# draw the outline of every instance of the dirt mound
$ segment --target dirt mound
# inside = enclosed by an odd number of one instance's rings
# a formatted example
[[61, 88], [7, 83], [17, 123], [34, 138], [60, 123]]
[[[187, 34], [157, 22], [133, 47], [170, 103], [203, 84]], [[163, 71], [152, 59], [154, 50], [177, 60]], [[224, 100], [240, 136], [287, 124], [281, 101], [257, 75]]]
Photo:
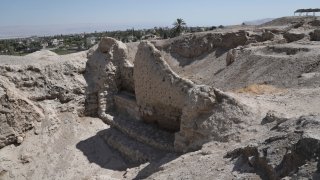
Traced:
[[287, 26], [295, 24], [302, 22], [307, 22], [312, 21], [318, 18], [314, 17], [307, 17], [301, 16], [303, 17], [299, 16], [290, 16], [288, 17], [284, 17], [275, 19], [271, 21], [260, 25], [261, 27], [272, 26]]
[[195, 58], [208, 53], [212, 52], [215, 48], [229, 49], [234, 48], [238, 46], [245, 45], [248, 39], [247, 35], [245, 31], [237, 31], [239, 32], [216, 33], [212, 33], [193, 35], [187, 35], [176, 38], [166, 42], [171, 45], [166, 45], [159, 48], [168, 51], [172, 54], [176, 54], [181, 57], [188, 58]]
[[209, 56], [205, 59], [194, 62], [189, 65], [182, 68], [176, 68], [178, 73], [183, 77], [187, 77], [196, 83], [203, 84], [212, 85], [223, 90], [227, 90], [243, 88], [252, 84], [266, 84], [284, 88], [308, 86], [319, 86], [319, 81], [313, 78], [309, 79], [300, 78], [302, 74], [309, 73], [317, 73], [319, 66], [317, 49], [318, 45], [285, 44], [287, 45], [280, 45], [260, 46], [244, 48], [237, 50], [237, 55], [234, 61], [231, 65], [227, 66], [225, 61], [226, 55], [221, 56], [217, 58]]
[[58, 56], [57, 54], [49, 50], [40, 50], [42, 51], [37, 51], [33, 53], [26, 55], [26, 57], [35, 58], [37, 59], [38, 58], [40, 59], [54, 57], [54, 56]]
[[[16, 143], [18, 137], [25, 136], [25, 132], [33, 128], [37, 122], [41, 122], [44, 117], [44, 110], [41, 103], [47, 100], [57, 100], [66, 107], [63, 107], [64, 111], [74, 111], [79, 114], [83, 114], [83, 109], [80, 105], [84, 103], [85, 82], [82, 76], [85, 70], [85, 61], [81, 60], [82, 56], [79, 54], [74, 55], [77, 60], [72, 60], [71, 56], [64, 56], [57, 58], [57, 55], [53, 55], [55, 62], [49, 61], [51, 53], [45, 52], [41, 52], [37, 53], [34, 53], [25, 57], [17, 57], [10, 64], [1, 62], [0, 66], [1, 84], [3, 94], [1, 95], [2, 101], [1, 105], [3, 109], [2, 118], [3, 131], [1, 131], [1, 137], [4, 133], [5, 138], [2, 137], [0, 143], [2, 144]], [[34, 64], [29, 59], [37, 60], [43, 62]], [[40, 58], [47, 58], [45, 60]], [[48, 58], [49, 62], [46, 61]]]

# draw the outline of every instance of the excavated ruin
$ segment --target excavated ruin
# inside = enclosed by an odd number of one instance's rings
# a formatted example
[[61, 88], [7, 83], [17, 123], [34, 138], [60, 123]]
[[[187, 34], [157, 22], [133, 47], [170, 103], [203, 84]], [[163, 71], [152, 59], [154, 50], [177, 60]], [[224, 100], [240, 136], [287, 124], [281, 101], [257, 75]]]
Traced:
[[[248, 172], [256, 172], [263, 179], [280, 179], [286, 177], [290, 177], [294, 179], [298, 179], [303, 177], [307, 178], [318, 179], [320, 178], [319, 170], [320, 140], [318, 136], [319, 124], [319, 116], [302, 116], [297, 119], [287, 119], [282, 117], [278, 117], [271, 113], [269, 114], [263, 119], [265, 124], [271, 127], [271, 131], [275, 135], [266, 135], [262, 141], [239, 148], [227, 153], [225, 157], [238, 161], [235, 171]], [[310, 178], [311, 171], [312, 173]]]
[[[1, 62], [0, 74], [1, 76], [1, 105], [0, 148], [13, 143], [21, 143], [27, 132], [35, 127], [37, 123], [52, 117], [46, 117], [45, 112], [45, 105], [41, 103], [47, 100], [56, 100], [62, 105], [56, 106], [63, 111], [73, 111], [81, 116], [84, 114], [84, 98], [85, 82], [82, 77], [85, 70], [85, 53], [75, 59], [71, 56], [66, 56], [65, 59], [61, 59], [53, 53], [47, 52], [43, 52], [41, 59], [35, 58], [35, 54], [27, 56], [23, 60], [18, 57], [5, 57]], [[71, 82], [67, 84], [64, 82]]]
[[183, 35], [172, 39], [148, 41], [126, 44], [109, 37], [102, 38], [98, 44], [87, 51], [69, 55], [60, 56], [48, 51], [37, 52], [23, 57], [0, 56], [0, 179], [93, 179], [175, 179], [179, 177], [194, 179], [255, 179], [308, 178], [319, 179], [319, 119], [320, 65], [318, 20], [307, 18], [281, 18], [257, 27], [236, 26], [229, 29]]
[[[179, 77], [170, 67], [166, 62], [157, 48], [149, 42], [141, 42], [138, 48], [133, 65], [127, 60], [127, 50], [126, 45], [111, 38], [104, 38], [96, 48], [92, 49], [93, 52], [89, 52], [89, 58], [87, 65], [88, 77], [93, 77], [96, 79], [89, 79], [90, 84], [88, 91], [89, 99], [96, 99], [96, 102], [86, 104], [86, 109], [88, 109], [90, 114], [96, 114], [91, 111], [95, 106], [99, 117], [112, 126], [124, 133], [134, 137], [139, 141], [166, 150], [173, 150], [177, 152], [185, 152], [198, 149], [205, 143], [211, 140], [224, 141], [237, 138], [237, 132], [240, 124], [245, 121], [249, 122], [253, 115], [248, 107], [242, 104], [232, 97], [212, 87], [204, 85], [197, 85], [187, 79]], [[156, 141], [152, 134], [159, 134], [160, 143]], [[151, 132], [142, 132], [149, 128]], [[162, 140], [168, 144], [161, 144]], [[163, 133], [163, 140], [160, 139]], [[146, 128], [143, 126], [151, 126]]]

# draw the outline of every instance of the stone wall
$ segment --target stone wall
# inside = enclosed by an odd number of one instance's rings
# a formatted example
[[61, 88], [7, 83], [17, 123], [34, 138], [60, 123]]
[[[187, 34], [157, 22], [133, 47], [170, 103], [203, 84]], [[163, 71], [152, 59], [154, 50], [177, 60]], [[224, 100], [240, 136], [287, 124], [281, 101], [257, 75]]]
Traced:
[[248, 39], [247, 35], [245, 31], [237, 31], [239, 32], [222, 33], [218, 33], [194, 34], [186, 35], [178, 37], [168, 41], [170, 44], [163, 48], [165, 50], [178, 55], [185, 58], [195, 58], [209, 53], [218, 48], [226, 49], [230, 49], [245, 45]]
[[175, 149], [178, 151], [188, 151], [198, 149], [202, 144], [211, 140], [226, 141], [233, 139], [237, 139], [237, 134], [241, 128], [240, 124], [244, 121], [249, 122], [253, 116], [248, 107], [240, 103], [230, 96], [212, 87], [201, 85], [196, 85], [192, 82], [186, 79], [180, 77], [174, 73], [161, 55], [160, 51], [152, 44], [148, 42], [142, 42], [139, 47], [134, 64], [134, 72], [135, 90], [137, 103], [140, 108], [142, 119], [148, 122], [155, 122], [162, 127], [176, 131], [175, 142]]
[[88, 58], [85, 76], [88, 86], [86, 91], [87, 97], [86, 110], [89, 110], [91, 114], [96, 114], [100, 116], [105, 112], [111, 113], [115, 110], [114, 97], [118, 92], [122, 90], [132, 92], [134, 92], [133, 78], [133, 64], [128, 61], [126, 45], [121, 42], [115, 40], [111, 38], [103, 38], [98, 45], [89, 50], [88, 54]]
[[116, 111], [120, 113], [123, 116], [128, 116], [134, 120], [139, 120], [141, 119], [140, 116], [139, 108], [136, 102], [135, 96], [131, 94], [126, 93], [122, 93], [115, 96], [114, 99], [116, 107]]
[[161, 56], [159, 51], [149, 42], [142, 42], [139, 47], [135, 60], [134, 65], [135, 92], [138, 104], [141, 110], [142, 119], [148, 122], [155, 122], [161, 127], [175, 131], [179, 130], [180, 124], [180, 120], [185, 101], [188, 94], [188, 90], [194, 86], [192, 82], [186, 80], [181, 78], [171, 70], [169, 66]]

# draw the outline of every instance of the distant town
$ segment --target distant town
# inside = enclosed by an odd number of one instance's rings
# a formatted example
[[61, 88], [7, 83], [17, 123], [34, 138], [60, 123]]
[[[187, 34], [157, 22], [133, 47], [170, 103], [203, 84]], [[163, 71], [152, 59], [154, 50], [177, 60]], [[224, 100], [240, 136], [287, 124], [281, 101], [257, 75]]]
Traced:
[[89, 49], [91, 47], [99, 42], [101, 38], [106, 36], [111, 37], [126, 43], [129, 42], [135, 42], [143, 40], [161, 39], [165, 39], [174, 37], [180, 35], [181, 33], [185, 33], [200, 32], [212, 30], [219, 28], [223, 28], [223, 26], [221, 25], [217, 27], [216, 26], [206, 27], [186, 27], [186, 23], [181, 19], [177, 19], [175, 23], [173, 28], [164, 27], [155, 27], [151, 29], [145, 29], [139, 30], [131, 29], [120, 31], [113, 31], [97, 32], [89, 33], [73, 34], [65, 35], [45, 36], [39, 37], [35, 36], [26, 38], [6, 39], [0, 40], [0, 55], [15, 55], [22, 56], [39, 50], [44, 49], [50, 50], [60, 55], [72, 53]]

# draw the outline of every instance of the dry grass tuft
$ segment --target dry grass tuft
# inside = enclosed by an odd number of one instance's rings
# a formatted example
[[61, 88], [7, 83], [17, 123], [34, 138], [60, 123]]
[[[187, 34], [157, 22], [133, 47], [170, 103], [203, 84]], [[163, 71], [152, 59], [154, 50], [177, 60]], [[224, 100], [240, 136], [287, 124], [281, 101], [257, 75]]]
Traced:
[[278, 88], [274, 86], [270, 85], [262, 84], [253, 84], [246, 87], [240, 89], [234, 90], [233, 91], [237, 93], [243, 93], [259, 95], [264, 94], [274, 94], [286, 92], [286, 90], [284, 89]]

